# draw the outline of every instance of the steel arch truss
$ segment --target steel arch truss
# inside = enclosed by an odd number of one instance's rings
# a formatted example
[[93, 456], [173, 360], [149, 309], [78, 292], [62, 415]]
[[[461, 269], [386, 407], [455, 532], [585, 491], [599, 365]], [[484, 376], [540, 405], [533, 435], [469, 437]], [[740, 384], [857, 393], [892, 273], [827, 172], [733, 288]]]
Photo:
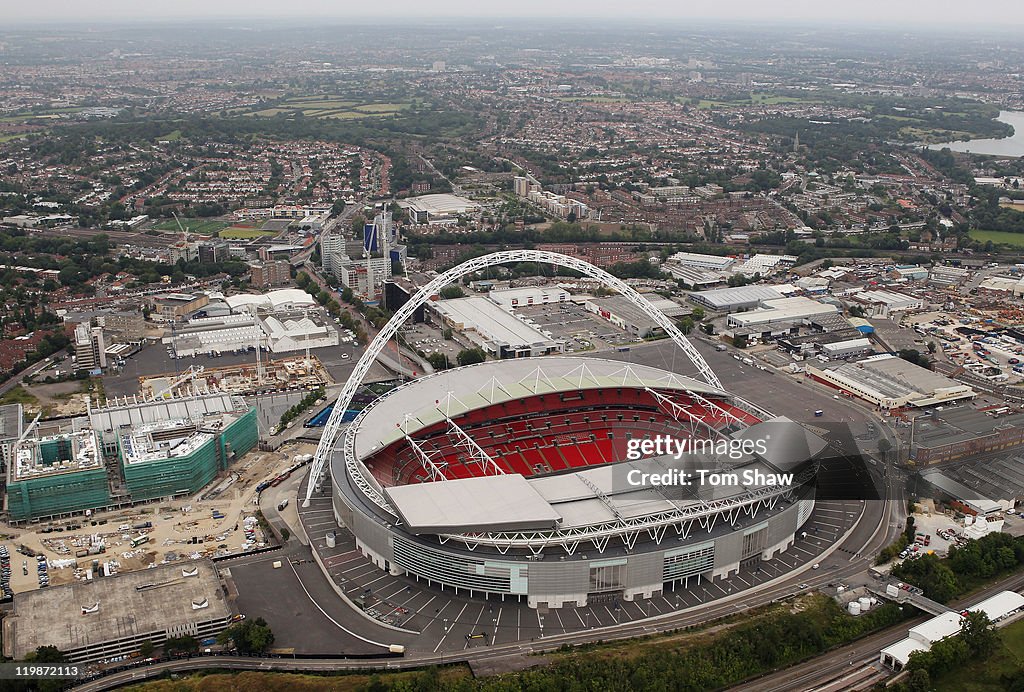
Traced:
[[[668, 334], [694, 365], [703, 379], [715, 388], [721, 389], [720, 381], [697, 350], [668, 318], [628, 284], [605, 271], [583, 260], [558, 253], [536, 250], [522, 249], [497, 252], [471, 259], [436, 277], [424, 286], [398, 310], [367, 347], [336, 401], [325, 427], [313, 461], [304, 504], [308, 505], [316, 480], [320, 479], [331, 456], [346, 412], [357, 390], [372, 365], [390, 340], [413, 313], [443, 288], [466, 275], [497, 265], [524, 262], [551, 264], [573, 270], [600, 281], [620, 294], [641, 310]], [[355, 477], [363, 475], [358, 462], [346, 453], [346, 463], [356, 485], [364, 485]]]

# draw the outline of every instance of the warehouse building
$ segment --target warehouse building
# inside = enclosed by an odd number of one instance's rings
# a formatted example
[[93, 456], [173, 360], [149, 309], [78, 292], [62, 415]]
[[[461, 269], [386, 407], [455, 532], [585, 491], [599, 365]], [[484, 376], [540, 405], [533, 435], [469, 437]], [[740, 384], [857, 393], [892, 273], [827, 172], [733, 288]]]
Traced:
[[883, 354], [852, 363], [833, 365], [807, 365], [807, 374], [815, 380], [849, 393], [866, 401], [883, 410], [895, 410], [913, 408], [926, 408], [974, 398], [977, 394], [968, 386], [894, 356]]
[[797, 296], [796, 297], [782, 298], [761, 301], [758, 308], [744, 312], [729, 314], [727, 322], [729, 326], [762, 331], [768, 333], [780, 327], [799, 324], [808, 320], [822, 315], [835, 314], [841, 312], [837, 306], [820, 302], [805, 297]]
[[566, 290], [556, 287], [530, 286], [525, 287], [491, 290], [488, 295], [491, 300], [506, 309], [512, 309], [534, 305], [541, 305], [566, 302], [570, 300], [570, 294]]
[[[623, 296], [613, 296], [604, 298], [593, 298], [586, 301], [585, 306], [588, 311], [600, 316], [634, 337], [642, 339], [664, 334], [664, 330], [644, 311]], [[688, 309], [670, 300], [657, 295], [645, 296], [653, 306], [661, 311], [673, 321], [689, 313]]]
[[[964, 616], [957, 612], [947, 612], [936, 616], [921, 624], [909, 629], [907, 638], [880, 650], [880, 663], [888, 668], [898, 672], [906, 666], [910, 659], [911, 654], [921, 651], [929, 651], [935, 643], [956, 635], [960, 634]], [[1013, 591], [1003, 591], [966, 609], [973, 612], [983, 612], [992, 623], [999, 623], [1024, 610], [1024, 596]]]
[[717, 289], [692, 293], [689, 297], [691, 301], [715, 311], [724, 312], [732, 312], [754, 308], [764, 301], [779, 299], [784, 297], [783, 293], [771, 286], [745, 286], [739, 287]]
[[723, 272], [731, 268], [737, 260], [733, 257], [711, 255], [696, 253], [680, 252], [672, 255], [668, 258], [667, 262], [684, 267], [705, 270]]
[[187, 635], [199, 639], [215, 636], [230, 625], [232, 614], [213, 563], [207, 559], [180, 564], [173, 564], [63, 585], [18, 594], [12, 614], [3, 621], [3, 655], [21, 660], [41, 646], [54, 646], [64, 654], [68, 663], [81, 664], [137, 653], [142, 642], [149, 641], [161, 647], [168, 639]]
[[168, 293], [149, 297], [149, 303], [154, 313], [165, 321], [172, 321], [181, 320], [192, 313], [200, 309], [209, 302], [209, 297], [203, 294]]
[[957, 407], [934, 412], [930, 415], [916, 418], [913, 424], [910, 457], [920, 465], [936, 464], [997, 452], [1008, 453], [1024, 445], [1024, 413], [1009, 413], [1002, 415], [988, 413], [969, 407]]
[[924, 306], [923, 300], [913, 296], [886, 290], [868, 290], [851, 294], [850, 299], [864, 307], [869, 317], [888, 318], [892, 313], [921, 310]]
[[513, 358], [537, 356], [563, 352], [564, 344], [526, 322], [518, 316], [484, 297], [468, 297], [431, 302], [428, 307], [438, 314], [444, 325], [460, 332], [491, 355], [500, 358]]
[[398, 202], [399, 206], [407, 210], [410, 222], [416, 224], [442, 224], [456, 222], [459, 216], [472, 215], [479, 211], [480, 205], [468, 199], [451, 194], [431, 194], [411, 198]]

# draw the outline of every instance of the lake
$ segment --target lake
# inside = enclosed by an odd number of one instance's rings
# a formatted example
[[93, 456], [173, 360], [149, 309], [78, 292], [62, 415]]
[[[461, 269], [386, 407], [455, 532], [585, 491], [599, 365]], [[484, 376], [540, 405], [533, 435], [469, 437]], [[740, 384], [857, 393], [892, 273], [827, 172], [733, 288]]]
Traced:
[[1001, 111], [997, 120], [1014, 126], [1014, 136], [1001, 139], [976, 139], [968, 141], [960, 141], [930, 145], [929, 149], [940, 150], [946, 147], [953, 151], [1002, 156], [1024, 156], [1024, 112], [1010, 111]]

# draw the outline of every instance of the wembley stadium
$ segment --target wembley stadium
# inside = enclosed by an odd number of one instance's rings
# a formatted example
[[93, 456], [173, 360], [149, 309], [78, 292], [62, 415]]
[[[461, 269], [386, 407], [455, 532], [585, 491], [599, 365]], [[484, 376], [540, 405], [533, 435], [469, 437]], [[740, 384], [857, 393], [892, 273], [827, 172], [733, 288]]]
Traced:
[[791, 446], [779, 438], [806, 433], [791, 421], [776, 418], [717, 387], [653, 367], [597, 358], [546, 357], [485, 362], [419, 378], [392, 391], [365, 408], [337, 437], [329, 464], [334, 518], [353, 533], [358, 550], [380, 568], [467, 593], [526, 599], [531, 607], [584, 606], [605, 598], [648, 598], [676, 585], [726, 576], [787, 549], [814, 509], [814, 488], [806, 479], [791, 485], [700, 486], [681, 493], [658, 487], [635, 487], [622, 482], [623, 470], [662, 471], [673, 461], [665, 457], [627, 458], [630, 441], [669, 435], [676, 439], [733, 439], [756, 436], [760, 427], [783, 424], [789, 433], [776, 434], [772, 450], [731, 461], [729, 467], [774, 471], [791, 464]]

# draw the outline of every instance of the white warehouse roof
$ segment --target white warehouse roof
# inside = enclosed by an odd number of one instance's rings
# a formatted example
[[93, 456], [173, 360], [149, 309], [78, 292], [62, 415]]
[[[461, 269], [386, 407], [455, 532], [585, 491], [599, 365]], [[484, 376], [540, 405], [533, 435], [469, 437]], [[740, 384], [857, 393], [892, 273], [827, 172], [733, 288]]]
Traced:
[[276, 310], [289, 307], [296, 307], [316, 305], [316, 301], [310, 294], [303, 290], [295, 288], [288, 288], [271, 291], [265, 294], [243, 294], [225, 297], [225, 301], [233, 311], [245, 305], [254, 305], [272, 310]]

